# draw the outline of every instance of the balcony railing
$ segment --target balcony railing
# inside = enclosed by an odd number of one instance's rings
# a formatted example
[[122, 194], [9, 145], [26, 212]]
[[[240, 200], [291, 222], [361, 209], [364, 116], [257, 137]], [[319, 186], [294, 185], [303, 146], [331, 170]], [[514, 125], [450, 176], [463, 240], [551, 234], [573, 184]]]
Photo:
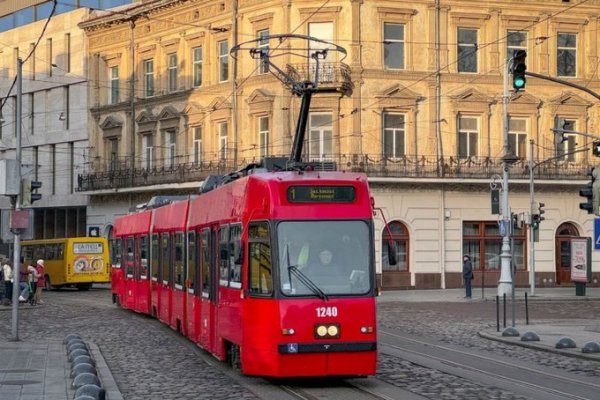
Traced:
[[[311, 163], [316, 170], [333, 170], [363, 172], [370, 177], [411, 178], [427, 178], [488, 179], [502, 174], [502, 160], [498, 158], [488, 158], [470, 157], [466, 158], [448, 157], [438, 158], [434, 156], [406, 156], [395, 158], [361, 154], [347, 155], [331, 155], [321, 161], [311, 157]], [[172, 167], [157, 167], [148, 169], [136, 168], [133, 172], [127, 161], [86, 173], [78, 175], [78, 191], [93, 191], [109, 189], [138, 188], [157, 185], [190, 182], [200, 182], [210, 175], [221, 175], [238, 170], [251, 163], [256, 162], [256, 159], [240, 160], [236, 166], [232, 161], [226, 160], [197, 163], [176, 162]], [[567, 161], [554, 161], [540, 164], [534, 171], [534, 179], [553, 180], [561, 180], [586, 179], [586, 172], [590, 165], [583, 163], [575, 163]], [[529, 179], [528, 160], [520, 160], [511, 166], [510, 175], [511, 179]]]

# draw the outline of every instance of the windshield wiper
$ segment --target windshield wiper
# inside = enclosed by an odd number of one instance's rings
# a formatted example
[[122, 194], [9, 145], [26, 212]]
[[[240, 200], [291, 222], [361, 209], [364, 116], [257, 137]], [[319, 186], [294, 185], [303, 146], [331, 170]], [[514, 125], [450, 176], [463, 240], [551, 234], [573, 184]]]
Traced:
[[292, 281], [291, 277], [292, 273], [307, 287], [315, 294], [323, 300], [328, 301], [328, 296], [311, 280], [295, 266], [291, 264], [290, 260], [288, 244], [286, 244], [286, 256], [288, 268], [288, 277], [290, 284], [290, 289], [292, 286]]
[[289, 265], [288, 267], [288, 271], [292, 272], [301, 282], [323, 300], [328, 301], [328, 296], [311, 280], [295, 266]]

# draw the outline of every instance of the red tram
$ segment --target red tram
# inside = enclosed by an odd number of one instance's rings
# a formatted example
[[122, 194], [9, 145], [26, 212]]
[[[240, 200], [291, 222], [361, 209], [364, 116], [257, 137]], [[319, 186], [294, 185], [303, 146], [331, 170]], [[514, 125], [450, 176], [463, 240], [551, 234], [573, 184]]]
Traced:
[[372, 209], [366, 178], [363, 174], [335, 172], [287, 171], [253, 173], [194, 197], [157, 208], [117, 218], [114, 224], [113, 252], [126, 261], [113, 264], [113, 300], [125, 308], [153, 315], [220, 359], [240, 368], [243, 374], [274, 377], [335, 376], [366, 376], [376, 373], [377, 353], [375, 287]]

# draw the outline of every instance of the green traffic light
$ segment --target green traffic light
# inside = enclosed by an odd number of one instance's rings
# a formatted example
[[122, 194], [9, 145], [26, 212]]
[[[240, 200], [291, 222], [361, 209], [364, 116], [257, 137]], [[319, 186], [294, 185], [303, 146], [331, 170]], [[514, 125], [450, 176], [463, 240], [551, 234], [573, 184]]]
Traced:
[[513, 78], [513, 85], [515, 89], [521, 89], [525, 87], [526, 81], [525, 77], [521, 76], [520, 76]]

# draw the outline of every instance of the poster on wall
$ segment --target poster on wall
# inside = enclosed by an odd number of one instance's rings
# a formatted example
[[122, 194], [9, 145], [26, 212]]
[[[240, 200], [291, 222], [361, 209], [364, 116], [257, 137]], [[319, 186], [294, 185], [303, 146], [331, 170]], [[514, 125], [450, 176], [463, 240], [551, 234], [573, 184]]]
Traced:
[[571, 281], [576, 282], [587, 282], [587, 239], [583, 238], [572, 238], [571, 241]]

